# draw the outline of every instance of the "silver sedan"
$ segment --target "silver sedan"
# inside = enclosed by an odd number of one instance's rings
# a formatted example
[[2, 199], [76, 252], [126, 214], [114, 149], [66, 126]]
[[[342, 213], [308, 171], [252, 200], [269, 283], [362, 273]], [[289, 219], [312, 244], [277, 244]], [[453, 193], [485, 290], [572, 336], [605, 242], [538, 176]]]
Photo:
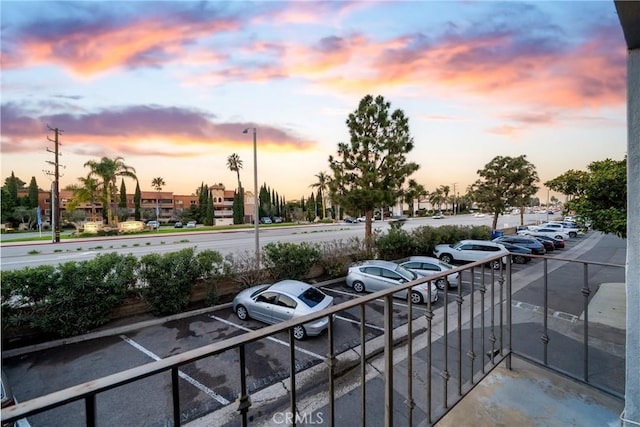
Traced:
[[[368, 260], [353, 265], [349, 268], [346, 280], [346, 285], [352, 288], [357, 292], [375, 292], [380, 290], [393, 288], [405, 283], [424, 277], [423, 275], [409, 270], [393, 262], [380, 260]], [[432, 282], [430, 290], [427, 282], [411, 288], [411, 298], [412, 302], [417, 304], [427, 302], [431, 297], [431, 302], [436, 302], [438, 299], [438, 294], [436, 286]], [[394, 296], [407, 299], [407, 290], [394, 293]]]
[[[400, 265], [408, 269], [425, 276], [428, 276], [454, 269], [452, 265], [446, 263], [436, 258], [423, 256], [412, 256], [405, 261], [400, 263]], [[444, 290], [446, 285], [450, 287], [458, 287], [459, 273], [452, 273], [435, 281], [436, 285], [440, 290]]]
[[[270, 285], [266, 284], [251, 287], [240, 292], [233, 300], [233, 309], [239, 319], [244, 320], [251, 318], [269, 324], [273, 324], [285, 321], [323, 310], [333, 305], [333, 297], [328, 296], [318, 289], [308, 284], [295, 280], [284, 280]], [[300, 340], [308, 336], [315, 336], [321, 334], [328, 326], [329, 317], [325, 317], [293, 328], [293, 334], [296, 339]]]

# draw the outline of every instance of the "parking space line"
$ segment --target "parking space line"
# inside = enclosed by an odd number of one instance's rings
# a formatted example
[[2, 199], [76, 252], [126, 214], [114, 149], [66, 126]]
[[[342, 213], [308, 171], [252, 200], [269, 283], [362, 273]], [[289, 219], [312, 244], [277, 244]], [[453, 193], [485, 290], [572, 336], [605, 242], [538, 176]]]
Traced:
[[[228, 400], [216, 393], [212, 390], [203, 384], [199, 382], [190, 376], [181, 371], [178, 371], [179, 377], [183, 379], [196, 387], [206, 394], [220, 403], [224, 405], [229, 405], [230, 403]], [[161, 358], [152, 352], [128, 337], [124, 335], [120, 335], [120, 338], [135, 348], [156, 361], [161, 360]]]
[[[216, 316], [210, 315], [209, 317], [213, 319], [245, 331], [249, 332], [253, 332], [254, 330], [237, 324], [227, 320], [220, 318]], [[298, 346], [296, 346], [296, 350], [316, 358], [320, 360], [325, 360], [325, 357], [312, 352]], [[289, 343], [285, 341], [270, 336], [265, 339], [284, 345], [288, 347]]]

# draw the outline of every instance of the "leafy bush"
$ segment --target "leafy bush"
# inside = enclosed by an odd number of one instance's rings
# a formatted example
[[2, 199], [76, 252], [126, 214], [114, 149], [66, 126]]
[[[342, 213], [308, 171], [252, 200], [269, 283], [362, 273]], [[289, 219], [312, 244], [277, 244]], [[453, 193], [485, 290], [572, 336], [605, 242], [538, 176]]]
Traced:
[[194, 255], [194, 248], [186, 248], [176, 252], [166, 253], [162, 255], [155, 253], [143, 256], [140, 261], [139, 278], [142, 282], [143, 288], [142, 296], [149, 305], [152, 313], [157, 316], [176, 314], [188, 307], [192, 286], [201, 273], [201, 267]]
[[414, 254], [414, 243], [410, 234], [404, 230], [397, 228], [391, 228], [388, 232], [376, 235], [375, 240], [375, 245], [378, 251], [378, 255], [380, 259], [389, 260], [397, 260]]
[[460, 240], [468, 239], [487, 240], [491, 238], [491, 229], [487, 226], [466, 226], [446, 225], [441, 227], [423, 226], [419, 227], [413, 230], [411, 234], [414, 245], [415, 255], [432, 255], [434, 249], [436, 245], [444, 243], [454, 243]]
[[270, 243], [264, 246], [263, 251], [264, 255], [263, 259], [263, 263], [270, 275], [275, 280], [290, 279], [302, 279], [307, 275], [314, 264], [319, 261], [321, 255], [320, 250], [317, 245], [313, 245], [306, 243], [297, 244], [286, 242], [279, 242], [277, 243]]
[[231, 279], [243, 288], [245, 288], [257, 284], [264, 283], [268, 278], [267, 272], [263, 269], [257, 267], [257, 261], [255, 256], [255, 252], [249, 251], [226, 255], [225, 261], [229, 267]]
[[222, 277], [227, 277], [231, 275], [230, 265], [225, 260], [219, 252], [210, 250], [203, 250], [196, 255], [195, 260], [198, 267], [199, 278], [206, 288], [207, 292], [205, 302], [212, 305], [218, 302], [218, 296], [216, 290], [216, 282]]
[[320, 247], [321, 254], [319, 262], [322, 266], [326, 274], [333, 278], [346, 275], [349, 265], [352, 261], [352, 255], [354, 247], [352, 241], [345, 242], [341, 240], [336, 240], [328, 242], [323, 242]]
[[6, 271], [2, 272], [1, 289], [2, 311], [2, 321], [3, 329], [12, 326], [29, 326], [34, 327], [34, 317], [46, 304], [46, 297], [58, 282], [58, 273], [52, 265], [43, 265], [35, 267], [27, 267], [20, 270]]
[[12, 289], [7, 293], [13, 296], [12, 301], [3, 302], [3, 321], [5, 315], [12, 316], [8, 319], [11, 325], [26, 324], [56, 336], [65, 337], [85, 333], [109, 322], [112, 310], [123, 302], [129, 289], [133, 287], [136, 281], [135, 272], [137, 261], [133, 255], [120, 255], [113, 253], [98, 256], [92, 260], [60, 264], [56, 270], [51, 266], [46, 266], [3, 273], [3, 299], [5, 294], [5, 286]]

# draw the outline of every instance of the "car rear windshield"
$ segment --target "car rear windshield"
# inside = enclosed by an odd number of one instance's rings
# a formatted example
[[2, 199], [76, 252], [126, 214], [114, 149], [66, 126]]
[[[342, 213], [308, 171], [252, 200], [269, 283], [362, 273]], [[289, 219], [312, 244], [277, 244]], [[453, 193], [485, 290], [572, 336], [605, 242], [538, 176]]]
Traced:
[[317, 289], [312, 286], [302, 293], [298, 298], [311, 308], [315, 306], [324, 300], [325, 295]]

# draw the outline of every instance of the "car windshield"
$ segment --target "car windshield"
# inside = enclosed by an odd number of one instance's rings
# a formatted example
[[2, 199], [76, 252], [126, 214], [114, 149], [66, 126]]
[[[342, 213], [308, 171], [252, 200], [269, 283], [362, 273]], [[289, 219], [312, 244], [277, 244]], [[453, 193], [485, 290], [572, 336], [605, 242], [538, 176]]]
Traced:
[[317, 289], [313, 287], [310, 287], [297, 297], [303, 302], [310, 307], [314, 307], [315, 306], [324, 300], [325, 296], [322, 292]]
[[454, 244], [450, 244], [449, 246], [455, 249], [459, 248], [458, 247], [462, 246], [462, 242], [458, 242]]
[[255, 291], [251, 294], [251, 297], [254, 297], [259, 294], [268, 289], [271, 285], [265, 285], [267, 286], [261, 287]]
[[402, 276], [406, 279], [410, 281], [417, 279], [419, 276], [414, 272], [400, 265], [398, 265], [395, 270], [395, 272]]

